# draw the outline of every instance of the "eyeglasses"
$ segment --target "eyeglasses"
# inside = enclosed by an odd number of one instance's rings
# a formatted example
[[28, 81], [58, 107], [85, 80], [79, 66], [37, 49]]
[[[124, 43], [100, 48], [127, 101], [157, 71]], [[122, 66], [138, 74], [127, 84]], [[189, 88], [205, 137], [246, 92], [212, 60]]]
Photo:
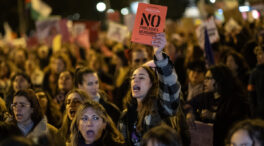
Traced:
[[15, 104], [11, 104], [11, 109], [17, 108], [15, 109], [19, 108], [17, 107], [24, 108], [32, 106], [30, 104], [22, 103], [13, 103]]

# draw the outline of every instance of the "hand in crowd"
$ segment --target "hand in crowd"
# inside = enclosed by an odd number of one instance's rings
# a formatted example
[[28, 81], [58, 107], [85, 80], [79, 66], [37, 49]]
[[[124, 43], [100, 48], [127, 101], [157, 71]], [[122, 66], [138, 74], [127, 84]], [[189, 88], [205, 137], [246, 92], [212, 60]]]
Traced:
[[167, 42], [166, 40], [166, 36], [164, 32], [156, 34], [153, 38], [152, 44], [154, 47], [153, 46], [154, 50], [154, 54], [158, 60], [162, 60], [163, 59], [162, 52], [165, 47]]

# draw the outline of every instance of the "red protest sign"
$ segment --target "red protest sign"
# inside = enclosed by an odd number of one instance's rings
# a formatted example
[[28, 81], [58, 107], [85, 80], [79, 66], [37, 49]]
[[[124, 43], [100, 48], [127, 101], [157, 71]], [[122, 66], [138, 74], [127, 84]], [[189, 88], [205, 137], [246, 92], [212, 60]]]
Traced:
[[156, 5], [152, 4], [139, 3], [135, 21], [133, 30], [132, 35], [131, 41], [134, 42], [150, 45], [152, 45], [152, 38], [156, 33], [160, 33], [163, 32], [163, 31], [165, 24], [167, 9], [167, 7], [165, 6]]

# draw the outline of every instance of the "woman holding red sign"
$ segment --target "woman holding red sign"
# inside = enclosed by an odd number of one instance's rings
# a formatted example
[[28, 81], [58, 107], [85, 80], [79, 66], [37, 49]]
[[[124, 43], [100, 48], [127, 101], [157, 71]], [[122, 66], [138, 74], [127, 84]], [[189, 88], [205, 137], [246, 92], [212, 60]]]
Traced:
[[160, 33], [153, 37], [152, 45], [154, 46], [154, 56], [155, 70], [148, 66], [141, 66], [134, 70], [131, 77], [131, 88], [126, 98], [125, 103], [125, 109], [122, 116], [119, 124], [119, 128], [125, 138], [127, 145], [139, 145], [143, 135], [145, 133], [151, 128], [161, 124], [165, 120], [172, 116], [175, 116], [179, 103], [180, 85], [177, 80], [178, 78], [176, 74], [172, 64], [166, 54], [161, 52], [166, 44], [166, 39], [164, 33]]

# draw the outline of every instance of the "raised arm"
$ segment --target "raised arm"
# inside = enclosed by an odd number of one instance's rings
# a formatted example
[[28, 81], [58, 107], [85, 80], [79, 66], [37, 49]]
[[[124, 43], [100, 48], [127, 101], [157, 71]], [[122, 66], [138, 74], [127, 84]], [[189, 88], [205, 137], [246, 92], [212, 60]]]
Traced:
[[169, 58], [166, 54], [162, 52], [166, 44], [166, 41], [165, 34], [163, 33], [162, 33], [155, 35], [153, 43], [154, 47], [154, 61], [157, 69], [159, 80], [159, 86], [160, 106], [161, 104], [163, 111], [162, 109], [163, 114], [167, 116], [171, 116], [175, 115], [177, 107], [178, 107], [179, 103], [179, 99], [181, 87], [178, 81], [178, 77], [176, 73], [172, 63], [169, 59]]

